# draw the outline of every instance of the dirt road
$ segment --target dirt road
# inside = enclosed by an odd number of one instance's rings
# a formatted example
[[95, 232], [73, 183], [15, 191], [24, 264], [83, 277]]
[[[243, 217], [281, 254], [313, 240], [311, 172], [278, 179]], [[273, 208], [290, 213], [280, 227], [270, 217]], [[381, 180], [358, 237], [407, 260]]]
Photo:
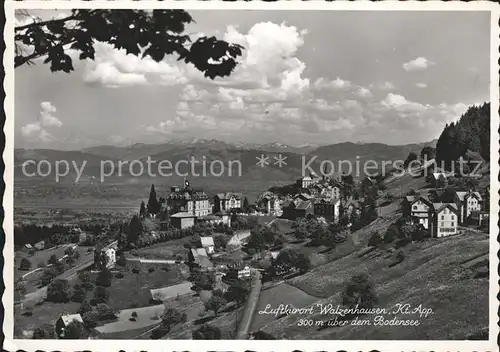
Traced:
[[259, 298], [261, 287], [262, 286], [261, 279], [261, 275], [259, 271], [255, 270], [252, 279], [252, 287], [246, 302], [244, 309], [243, 316], [238, 327], [235, 339], [248, 339], [248, 333], [251, 325], [252, 319], [256, 309]]

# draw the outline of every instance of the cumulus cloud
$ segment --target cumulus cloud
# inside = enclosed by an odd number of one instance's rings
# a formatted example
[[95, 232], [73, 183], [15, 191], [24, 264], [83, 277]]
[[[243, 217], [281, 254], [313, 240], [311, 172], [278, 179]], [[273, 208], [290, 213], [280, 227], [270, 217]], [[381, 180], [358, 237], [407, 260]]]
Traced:
[[382, 90], [392, 90], [396, 89], [396, 86], [391, 82], [387, 81], [382, 83], [376, 84], [372, 84], [368, 87], [373, 88], [374, 88]]
[[361, 87], [357, 89], [356, 94], [360, 97], [366, 98], [368, 97], [372, 97], [373, 95], [369, 89], [364, 87]]
[[33, 123], [29, 123], [21, 127], [21, 134], [26, 138], [32, 140], [37, 140], [43, 142], [48, 142], [52, 140], [52, 136], [47, 129], [56, 128], [60, 128], [63, 124], [58, 118], [53, 115], [57, 110], [51, 102], [45, 101], [40, 104], [41, 109], [39, 115], [38, 121]]
[[125, 50], [116, 50], [109, 44], [97, 42], [95, 46], [96, 48], [95, 60], [87, 60], [83, 78], [85, 82], [115, 88], [127, 86], [142, 85], [153, 83], [164, 85], [168, 85], [183, 84], [187, 83], [186, 70], [180, 64], [167, 62], [167, 59], [160, 62], [156, 62], [149, 57], [141, 58], [131, 54], [127, 54]]
[[424, 57], [419, 57], [415, 59], [407, 62], [403, 64], [403, 68], [408, 72], [415, 71], [419, 71], [427, 69], [429, 66], [435, 64]]
[[426, 88], [428, 87], [426, 83], [416, 83], [416, 87], [420, 88], [424, 89], [422, 88]]
[[336, 90], [337, 89], [347, 89], [351, 87], [351, 82], [338, 77], [336, 79], [332, 80], [329, 81], [321, 77], [314, 82], [314, 86], [319, 89], [323, 89], [328, 88]]

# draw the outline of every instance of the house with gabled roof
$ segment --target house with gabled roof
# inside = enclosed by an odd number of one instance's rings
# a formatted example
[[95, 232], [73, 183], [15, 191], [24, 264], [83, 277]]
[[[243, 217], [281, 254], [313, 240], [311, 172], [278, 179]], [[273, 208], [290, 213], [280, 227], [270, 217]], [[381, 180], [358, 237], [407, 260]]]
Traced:
[[224, 193], [219, 193], [215, 195], [213, 199], [214, 205], [213, 213], [216, 213], [220, 211], [230, 211], [233, 209], [242, 209], [242, 200], [243, 196], [242, 193], [236, 192], [226, 192]]
[[191, 262], [195, 264], [197, 266], [202, 270], [209, 270], [213, 269], [214, 265], [213, 264], [208, 257], [208, 255], [205, 249], [203, 248], [192, 248], [190, 252], [190, 258]]
[[429, 229], [429, 214], [432, 210], [432, 204], [430, 200], [424, 196], [412, 195], [407, 195], [403, 201], [403, 215], [410, 218], [411, 222], [415, 224], [421, 224], [425, 229]]
[[213, 237], [209, 236], [204, 236], [200, 237], [202, 249], [203, 247], [207, 253], [207, 254], [211, 254], [214, 252], [214, 248], [215, 246]]
[[80, 314], [67, 314], [65, 315], [61, 315], [57, 321], [56, 320], [55, 328], [56, 334], [61, 337], [64, 336], [64, 331], [65, 329], [70, 323], [75, 321], [84, 324], [83, 320]]
[[432, 182], [434, 187], [437, 188], [446, 188], [448, 185], [448, 177], [452, 175], [444, 172], [435, 172], [433, 173], [432, 174]]
[[457, 229], [459, 218], [458, 209], [456, 203], [433, 203], [430, 224], [431, 236], [436, 238], [445, 237], [457, 234]]
[[462, 224], [468, 222], [480, 223], [479, 215], [482, 209], [482, 202], [483, 200], [479, 192], [470, 190], [468, 191], [455, 191], [455, 202], [457, 206], [459, 212], [460, 222]]

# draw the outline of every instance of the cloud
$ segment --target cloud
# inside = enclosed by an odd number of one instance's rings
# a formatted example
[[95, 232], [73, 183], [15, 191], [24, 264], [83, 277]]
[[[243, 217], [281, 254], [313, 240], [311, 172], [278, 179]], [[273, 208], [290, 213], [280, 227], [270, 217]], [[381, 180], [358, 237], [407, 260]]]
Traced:
[[404, 96], [396, 94], [389, 93], [385, 99], [381, 101], [381, 105], [388, 109], [393, 109], [399, 111], [420, 111], [424, 110], [428, 107], [419, 103], [408, 101]]
[[369, 89], [364, 87], [361, 87], [357, 89], [356, 94], [360, 97], [366, 98], [368, 97], [372, 97], [373, 95]]
[[396, 86], [391, 82], [387, 81], [382, 83], [376, 84], [370, 84], [369, 86], [370, 88], [374, 88], [382, 90], [392, 90], [396, 89]]
[[[83, 77], [84, 81], [90, 84], [100, 85], [106, 87], [116, 88], [128, 86], [151, 84], [170, 85], [183, 84], [187, 83], [186, 70], [182, 63], [177, 63], [171, 57], [161, 62], [157, 62], [148, 57], [142, 58], [138, 56], [126, 53], [124, 49], [118, 50], [114, 49], [111, 45], [99, 42], [95, 44], [96, 49], [95, 60], [87, 60]], [[168, 60], [173, 61], [173, 64], [166, 61]]]
[[416, 83], [416, 87], [421, 88], [426, 88], [429, 86], [425, 83]]
[[314, 82], [314, 87], [318, 88], [319, 89], [325, 89], [329, 88], [334, 90], [347, 89], [351, 87], [351, 82], [347, 80], [342, 79], [339, 77], [333, 80], [329, 81], [321, 77]]
[[424, 57], [419, 57], [415, 59], [410, 61], [403, 64], [403, 68], [408, 72], [425, 70], [426, 69], [431, 65], [435, 64]]
[[53, 115], [57, 110], [51, 102], [45, 101], [40, 104], [41, 108], [39, 116], [38, 121], [33, 123], [29, 123], [21, 127], [21, 133], [25, 138], [33, 140], [37, 140], [43, 142], [48, 142], [52, 140], [52, 135], [46, 130], [52, 128], [60, 128], [63, 124], [58, 118]]

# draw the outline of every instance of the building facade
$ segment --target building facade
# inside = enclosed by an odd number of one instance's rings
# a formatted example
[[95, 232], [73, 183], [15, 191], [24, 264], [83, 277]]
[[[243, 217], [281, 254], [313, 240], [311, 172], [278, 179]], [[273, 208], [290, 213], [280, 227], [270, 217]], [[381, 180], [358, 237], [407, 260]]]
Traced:
[[211, 211], [211, 207], [209, 199], [205, 192], [201, 189], [194, 189], [187, 185], [183, 187], [172, 187], [171, 192], [167, 198], [167, 205], [172, 213], [186, 212], [196, 217], [208, 215]]
[[460, 191], [455, 192], [455, 202], [458, 208], [460, 219], [461, 224], [468, 222], [473, 219], [473, 215], [479, 215], [482, 209], [481, 205], [482, 203], [482, 198], [479, 192], [475, 192], [469, 191], [470, 192]]
[[242, 209], [242, 199], [243, 197], [241, 193], [227, 192], [225, 193], [221, 193], [217, 194], [214, 198], [214, 213], [224, 210], [225, 211], [229, 211], [233, 209]]
[[412, 224], [421, 224], [425, 229], [429, 229], [429, 214], [432, 210], [432, 204], [426, 197], [420, 196], [414, 196], [410, 195], [405, 197], [404, 202], [403, 210], [404, 216], [410, 217]]
[[456, 204], [452, 203], [433, 203], [433, 211], [431, 217], [431, 237], [437, 238], [450, 236], [457, 234], [457, 228], [459, 219]]
[[340, 199], [318, 199], [314, 204], [314, 215], [324, 217], [327, 221], [334, 222], [338, 222], [340, 215]]

